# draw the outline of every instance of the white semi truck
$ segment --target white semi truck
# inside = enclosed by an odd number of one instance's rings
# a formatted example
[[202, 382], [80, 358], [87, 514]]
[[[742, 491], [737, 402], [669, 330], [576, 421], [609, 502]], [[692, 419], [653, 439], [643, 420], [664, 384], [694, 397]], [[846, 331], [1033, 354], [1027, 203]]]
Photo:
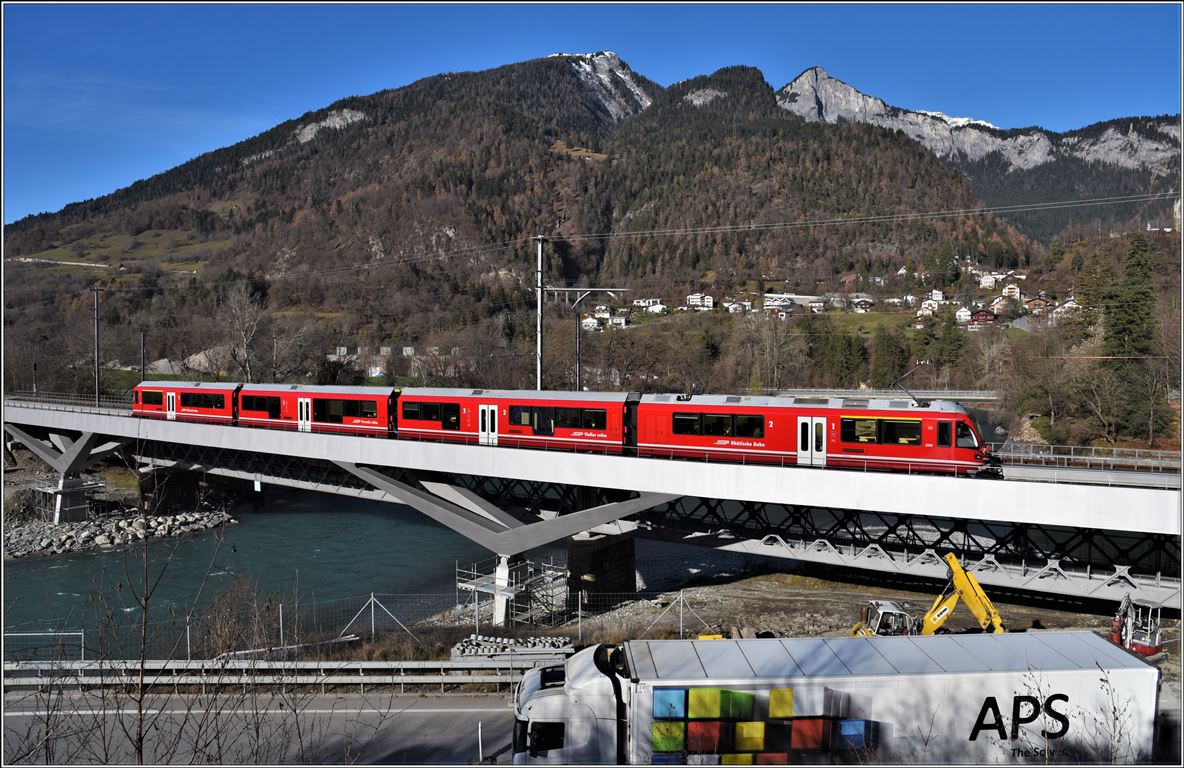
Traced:
[[559, 666], [528, 671], [515, 693], [514, 764], [784, 764], [841, 762], [934, 763], [1137, 762], [1151, 757], [1160, 671], [1139, 657], [1089, 632], [1031, 632], [1027, 633], [854, 638], [628, 641], [620, 646], [601, 645], [582, 650]]

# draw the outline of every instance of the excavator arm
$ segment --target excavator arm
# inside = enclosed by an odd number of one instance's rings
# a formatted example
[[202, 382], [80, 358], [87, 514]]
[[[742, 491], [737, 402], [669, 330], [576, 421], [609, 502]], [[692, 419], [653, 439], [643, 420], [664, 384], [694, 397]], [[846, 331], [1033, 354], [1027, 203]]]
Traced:
[[946, 586], [922, 621], [921, 635], [932, 635], [945, 624], [960, 600], [964, 602], [978, 621], [983, 630], [998, 633], [1006, 632], [1001, 616], [988, 598], [975, 577], [964, 569], [954, 553], [947, 553], [944, 557], [949, 570], [950, 578]]

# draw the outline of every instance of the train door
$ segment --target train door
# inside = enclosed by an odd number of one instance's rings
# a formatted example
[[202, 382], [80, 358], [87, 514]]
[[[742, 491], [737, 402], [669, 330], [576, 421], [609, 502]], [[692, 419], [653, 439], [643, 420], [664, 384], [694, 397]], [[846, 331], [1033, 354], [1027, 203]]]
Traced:
[[484, 445], [497, 445], [497, 429], [498, 409], [497, 405], [482, 404], [478, 406], [479, 410], [479, 444]]
[[798, 464], [802, 466], [826, 466], [826, 417], [798, 417]]
[[166, 392], [166, 406], [167, 414], [166, 416], [168, 420], [176, 420], [176, 392]]
[[938, 421], [936, 424], [936, 435], [934, 453], [934, 458], [946, 459], [950, 459], [953, 445], [954, 423], [950, 421]]
[[312, 405], [311, 398], [297, 398], [298, 424], [298, 431], [307, 432], [311, 432], [312, 414]]

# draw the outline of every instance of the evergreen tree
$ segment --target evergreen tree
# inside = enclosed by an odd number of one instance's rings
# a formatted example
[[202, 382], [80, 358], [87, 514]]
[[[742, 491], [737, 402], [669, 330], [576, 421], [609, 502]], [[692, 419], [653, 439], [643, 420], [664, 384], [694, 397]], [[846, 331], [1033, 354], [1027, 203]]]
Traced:
[[909, 354], [904, 340], [896, 330], [888, 330], [881, 326], [874, 332], [871, 344], [869, 379], [870, 386], [877, 389], [886, 389], [907, 370]]

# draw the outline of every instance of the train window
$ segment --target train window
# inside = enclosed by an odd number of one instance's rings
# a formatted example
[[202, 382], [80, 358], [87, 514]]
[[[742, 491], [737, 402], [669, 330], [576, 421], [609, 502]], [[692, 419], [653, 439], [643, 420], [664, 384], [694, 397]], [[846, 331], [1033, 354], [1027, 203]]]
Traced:
[[203, 408], [210, 409], [222, 409], [224, 406], [224, 396], [220, 394], [200, 393], [181, 393], [181, 407]]
[[921, 422], [917, 420], [892, 420], [886, 419], [881, 421], [881, 443], [895, 445], [919, 445], [921, 437]]
[[509, 411], [509, 422], [511, 426], [523, 426], [527, 427], [531, 426], [532, 420], [532, 409], [528, 406], [510, 406]]
[[867, 418], [842, 418], [840, 426], [840, 437], [843, 442], [864, 443], [878, 443], [878, 420]]
[[580, 428], [580, 422], [581, 418], [580, 409], [574, 408], [555, 408], [555, 427], [562, 428]]
[[552, 435], [554, 430], [555, 422], [555, 413], [556, 409], [552, 407], [533, 407], [533, 430], [536, 435]]
[[602, 409], [583, 409], [582, 414], [582, 427], [585, 429], [601, 430], [606, 429], [606, 411]]
[[965, 422], [957, 422], [957, 440], [956, 445], [960, 448], [974, 448], [978, 447], [978, 442], [973, 432]]
[[453, 403], [438, 404], [439, 413], [439, 417], [442, 423], [442, 428], [446, 430], [458, 430], [459, 426], [460, 408], [459, 404]]
[[734, 418], [734, 423], [735, 433], [737, 437], [763, 438], [764, 417], [760, 416], [746, 415], [747, 416], [737, 415]]
[[377, 401], [351, 401], [343, 401], [344, 407], [344, 416], [354, 418], [377, 418]]
[[141, 393], [141, 404], [146, 405], [152, 405], [159, 406], [163, 405], [163, 391], [146, 390]]
[[275, 419], [280, 417], [280, 411], [281, 405], [279, 397], [269, 396], [250, 396], [244, 395], [241, 399], [241, 409], [245, 411], [263, 411], [267, 412], [269, 418]]
[[405, 420], [421, 420], [421, 403], [415, 402], [409, 402], [405, 401], [402, 405], [402, 415]]
[[731, 415], [710, 414], [703, 414], [702, 419], [702, 434], [705, 436], [732, 436], [732, 419]]
[[942, 447], [950, 447], [952, 443], [951, 426], [950, 422], [939, 422], [937, 426], [937, 446]]
[[693, 435], [697, 435], [701, 434], [699, 414], [689, 413], [673, 413], [672, 434]]
[[800, 428], [799, 451], [809, 451], [809, 430], [808, 419], [801, 421]]
[[133, 393], [133, 404], [138, 404], [139, 402], [139, 392], [134, 390]]
[[313, 420], [318, 422], [339, 424], [342, 423], [344, 412], [344, 401], [337, 399], [314, 399], [313, 406]]

